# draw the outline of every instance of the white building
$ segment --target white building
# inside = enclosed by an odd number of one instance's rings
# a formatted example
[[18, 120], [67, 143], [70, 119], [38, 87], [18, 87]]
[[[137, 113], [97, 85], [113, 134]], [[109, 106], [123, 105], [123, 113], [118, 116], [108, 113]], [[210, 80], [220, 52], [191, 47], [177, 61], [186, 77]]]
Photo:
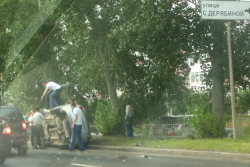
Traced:
[[[201, 91], [206, 89], [209, 87], [203, 83], [204, 79], [204, 72], [201, 67], [202, 63], [201, 65], [200, 61], [196, 62], [194, 62], [194, 58], [189, 58], [188, 60], [188, 64], [191, 70], [190, 71], [188, 80], [187, 78], [188, 88], [193, 89], [197, 91]], [[205, 64], [211, 67], [211, 63], [207, 63]]]

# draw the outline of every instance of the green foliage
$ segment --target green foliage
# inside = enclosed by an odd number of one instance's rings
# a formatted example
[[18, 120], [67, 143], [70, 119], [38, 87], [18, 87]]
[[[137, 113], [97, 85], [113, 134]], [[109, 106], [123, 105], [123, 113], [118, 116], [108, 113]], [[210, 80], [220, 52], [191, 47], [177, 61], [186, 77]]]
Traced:
[[141, 132], [142, 136], [145, 138], [149, 137], [150, 133], [150, 132], [149, 128], [143, 128], [143, 130]]
[[[48, 43], [48, 37], [52, 37], [49, 34], [53, 32], [56, 28], [56, 23], [55, 19], [59, 17], [58, 13], [60, 13], [68, 8], [70, 1], [65, 1], [61, 3], [62, 0], [56, 0], [52, 1], [48, 0], [38, 1], [18, 0], [6, 0], [0, 8], [0, 14], [5, 16], [5, 18], [0, 20], [3, 22], [3, 29], [4, 30], [0, 29], [0, 42], [2, 46], [2, 41], [4, 41], [3, 47], [0, 49], [6, 49], [0, 52], [0, 58], [2, 53], [5, 57], [5, 89], [15, 80], [15, 78], [25, 74], [47, 61], [48, 61], [54, 58], [53, 54], [55, 54], [54, 47], [55, 41]], [[43, 51], [37, 55], [38, 50]], [[54, 40], [58, 38], [53, 37]], [[40, 2], [40, 8], [39, 6], [39, 2]]]
[[[136, 124], [140, 124], [146, 120], [153, 120], [158, 119], [158, 118], [166, 113], [167, 113], [166, 107], [165, 105], [166, 97], [164, 96], [160, 97], [153, 94], [146, 96], [130, 94], [130, 96], [125, 99], [127, 100], [128, 98], [130, 102], [134, 109], [134, 123]], [[124, 106], [121, 108], [121, 112], [124, 116], [125, 112], [125, 106], [126, 101], [125, 101], [122, 106]]]
[[196, 112], [210, 112], [211, 110], [211, 93], [209, 92], [203, 93], [199, 93], [192, 91], [188, 92], [184, 95], [184, 102], [187, 109], [187, 114], [196, 114]]
[[[38, 104], [43, 88], [37, 90], [28, 84], [35, 85], [36, 80], [39, 85], [41, 80], [52, 80], [60, 83], [71, 82], [71, 94], [77, 100], [82, 102], [84, 96], [91, 100], [95, 95], [93, 90], [103, 97], [111, 97], [107, 84], [107, 79], [114, 85], [113, 90], [120, 89], [126, 97], [131, 97], [134, 103], [135, 113], [135, 122], [149, 118], [153, 119], [163, 115], [166, 111], [165, 100], [169, 102], [174, 101], [174, 107], [178, 111], [182, 99], [180, 95], [183, 90], [188, 68], [185, 62], [190, 50], [187, 39], [190, 33], [188, 30], [190, 19], [179, 13], [188, 12], [186, 3], [172, 3], [175, 1], [162, 1], [152, 0], [145, 3], [141, 1], [112, 1], [108, 0], [100, 1], [85, 0], [87, 1], [76, 0], [69, 6], [70, 1], [64, 1], [65, 4], [57, 5], [60, 0], [50, 1], [47, 0], [41, 1], [41, 12], [37, 10], [36, 1], [30, 2], [26, 0], [21, 0], [20, 4], [25, 10], [24, 15], [17, 16], [22, 24], [13, 27], [14, 37], [18, 39], [13, 45], [9, 45], [11, 58], [9, 57], [8, 62], [9, 66], [5, 69], [5, 82], [11, 97], [16, 97], [11, 100], [18, 107], [24, 109]], [[119, 103], [121, 115], [125, 112], [124, 105]], [[46, 20], [40, 15], [43, 11], [49, 16]], [[23, 38], [23, 31], [30, 33]], [[53, 14], [49, 15], [55, 8], [57, 7]], [[38, 23], [44, 22], [39, 28]], [[167, 89], [168, 98], [166, 98], [166, 87]], [[40, 64], [45, 70], [39, 68]], [[101, 10], [95, 10], [99, 6]], [[50, 66], [44, 65], [49, 62]], [[20, 11], [19, 6], [15, 6]], [[33, 14], [29, 13], [36, 10]], [[10, 3], [15, 0], [9, 0]], [[32, 10], [28, 9], [32, 6]], [[37, 77], [35, 75], [38, 70]]]
[[219, 136], [219, 132], [218, 128], [219, 120], [216, 116], [212, 115], [211, 110], [211, 105], [210, 100], [211, 102], [211, 97], [210, 95], [205, 93], [204, 94], [192, 92], [190, 94], [186, 94], [185, 99], [185, 104], [187, 109], [187, 113], [193, 115], [194, 115], [190, 120], [190, 124], [195, 130], [195, 136], [199, 138], [208, 138], [217, 137]]
[[195, 137], [200, 138], [210, 138], [219, 137], [219, 133], [218, 128], [219, 119], [210, 113], [196, 112], [199, 113], [195, 116], [191, 118], [190, 122], [192, 127], [194, 127], [195, 131]]
[[[250, 103], [249, 105], [250, 97], [250, 91], [248, 90], [243, 90], [243, 91], [238, 93], [238, 92], [235, 91], [235, 97], [236, 101], [235, 105], [235, 109], [237, 113], [241, 113], [242, 114], [247, 112], [250, 108]], [[225, 114], [229, 116], [233, 115], [232, 114], [231, 101], [231, 97], [229, 93], [228, 94], [227, 96], [226, 94], [225, 101]], [[231, 121], [231, 117], [227, 117], [226, 121]]]
[[240, 136], [241, 139], [248, 140], [249, 143], [250, 139], [250, 122], [248, 119], [247, 124], [247, 125], [244, 129]]
[[[96, 100], [94, 101], [92, 101], [88, 103], [87, 108], [84, 108], [87, 110], [88, 120], [90, 125], [93, 125], [94, 123], [96, 110], [97, 104], [98, 101]], [[83, 105], [84, 107], [86, 106], [84, 105]]]
[[244, 91], [239, 93], [238, 96], [236, 106], [236, 111], [240, 113], [244, 113], [248, 111], [250, 108], [250, 91], [248, 90], [244, 90]]
[[95, 120], [94, 122], [96, 126], [96, 129], [100, 132], [105, 135], [112, 134], [114, 134], [119, 126], [120, 120], [121, 120], [120, 117], [116, 116], [112, 111], [111, 105], [110, 101], [101, 100], [97, 102], [96, 114], [95, 115]]
[[[28, 111], [37, 107], [43, 107], [44, 103], [40, 101], [41, 96], [44, 90], [41, 83], [45, 80], [49, 80], [47, 81], [54, 80], [56, 83], [57, 74], [55, 69], [58, 67], [51, 65], [54, 63], [52, 62], [48, 63], [46, 63], [36, 68], [28, 73], [15, 79], [9, 86], [8, 90], [5, 91], [4, 98], [5, 105], [13, 105], [19, 108], [24, 115], [27, 111]], [[53, 69], [54, 66], [54, 71]]]

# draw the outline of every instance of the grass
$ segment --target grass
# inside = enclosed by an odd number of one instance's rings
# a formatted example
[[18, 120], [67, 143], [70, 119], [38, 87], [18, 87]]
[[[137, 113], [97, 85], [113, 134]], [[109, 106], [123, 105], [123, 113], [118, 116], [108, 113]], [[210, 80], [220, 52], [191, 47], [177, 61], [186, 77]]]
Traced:
[[106, 136], [100, 137], [94, 136], [91, 145], [113, 146], [128, 146], [156, 148], [180, 149], [193, 150], [215, 151], [227, 152], [240, 153], [250, 153], [250, 140], [246, 140], [238, 139], [237, 140], [225, 138], [221, 139], [198, 139], [194, 140], [190, 139], [152, 139], [139, 137], [135, 137], [131, 139], [125, 138], [127, 137], [111, 136]]

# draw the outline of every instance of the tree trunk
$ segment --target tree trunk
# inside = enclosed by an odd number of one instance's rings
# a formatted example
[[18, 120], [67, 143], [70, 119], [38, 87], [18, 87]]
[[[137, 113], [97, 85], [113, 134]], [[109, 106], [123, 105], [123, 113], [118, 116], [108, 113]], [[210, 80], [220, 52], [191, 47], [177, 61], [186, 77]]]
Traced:
[[[114, 113], [118, 120], [119, 119], [120, 119], [122, 114], [118, 111], [120, 111], [119, 106], [118, 99], [116, 91], [116, 85], [115, 87], [114, 81], [112, 81], [111, 73], [110, 73], [107, 69], [105, 73], [106, 75], [106, 81], [108, 89], [110, 99], [111, 103], [112, 109]], [[121, 120], [119, 127], [117, 129], [117, 134], [124, 136], [125, 134], [124, 120]], [[124, 111], [125, 113], [125, 108]]]
[[224, 123], [223, 119], [224, 115], [224, 92], [223, 79], [224, 77], [223, 66], [219, 59], [219, 55], [218, 57], [214, 56], [217, 58], [214, 58], [212, 65], [213, 74], [212, 75], [213, 82], [212, 95], [212, 114], [217, 117], [218, 117], [219, 121], [219, 129], [220, 135], [222, 135], [224, 131]]
[[105, 78], [107, 85], [108, 91], [110, 98], [112, 109], [115, 115], [118, 115], [119, 111], [118, 113], [118, 99], [116, 91], [116, 87], [113, 81], [112, 80], [111, 74], [107, 69], [105, 73], [106, 75], [106, 80]]
[[219, 119], [219, 125], [218, 129], [219, 131], [219, 135], [222, 136], [224, 132], [224, 82], [224, 78], [223, 59], [224, 61], [223, 54], [223, 45], [222, 43], [227, 41], [222, 40], [224, 39], [223, 34], [223, 28], [225, 28], [224, 23], [220, 21], [215, 21], [214, 24], [214, 28], [213, 26], [214, 31], [213, 38], [214, 36], [213, 51], [212, 49], [211, 54], [212, 62], [211, 60], [212, 66], [212, 79], [213, 83], [212, 92], [212, 114]]

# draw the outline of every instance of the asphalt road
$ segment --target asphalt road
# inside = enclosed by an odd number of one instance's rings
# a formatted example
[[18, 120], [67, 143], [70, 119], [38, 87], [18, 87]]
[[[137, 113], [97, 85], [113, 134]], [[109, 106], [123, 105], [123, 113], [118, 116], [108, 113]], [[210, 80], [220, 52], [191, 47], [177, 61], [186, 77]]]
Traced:
[[177, 156], [154, 154], [150, 154], [127, 152], [114, 151], [100, 150], [88, 150], [84, 152], [74, 151], [76, 152], [69, 152], [65, 150], [60, 150], [56, 148], [49, 148], [46, 150], [29, 150], [26, 157], [19, 157], [16, 152], [16, 150], [13, 150], [13, 155], [7, 158], [5, 163], [4, 163], [3, 167], [119, 167], [137, 167], [141, 166], [146, 167], [216, 167], [214, 166], [223, 167], [250, 167], [250, 161], [242, 160], [235, 160], [214, 158], [192, 157]]

